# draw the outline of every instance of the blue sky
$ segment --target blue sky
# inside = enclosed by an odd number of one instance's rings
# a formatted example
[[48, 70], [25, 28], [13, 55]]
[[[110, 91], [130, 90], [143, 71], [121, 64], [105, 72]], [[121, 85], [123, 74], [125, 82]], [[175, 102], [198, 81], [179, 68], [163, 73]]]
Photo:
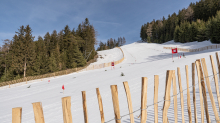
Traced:
[[167, 18], [168, 14], [172, 14], [174, 12], [178, 13], [178, 9], [187, 8], [190, 2], [195, 2], [200, 0], [35, 0], [0, 0], [0, 46], [3, 39], [12, 39], [12, 38], [21, 25], [29, 25], [32, 29], [32, 33], [36, 40], [39, 35], [43, 37], [47, 32], [52, 33], [53, 29], [59, 31], [64, 29], [65, 25], [69, 25], [70, 29], [77, 28], [78, 24], [85, 20], [85, 18], [88, 18], [90, 22], [95, 28], [98, 33], [97, 40], [99, 41], [106, 42], [110, 38], [126, 37], [127, 44], [140, 40], [140, 29], [143, 24], [151, 21], [154, 19], [159, 19], [163, 17]]

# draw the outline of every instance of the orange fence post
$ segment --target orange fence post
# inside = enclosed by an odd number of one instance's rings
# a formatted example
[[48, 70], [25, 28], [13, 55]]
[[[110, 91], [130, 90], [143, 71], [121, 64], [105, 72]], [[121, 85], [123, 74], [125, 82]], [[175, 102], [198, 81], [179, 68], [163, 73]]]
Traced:
[[63, 97], [62, 99], [62, 103], [63, 115], [63, 119], [64, 123], [72, 123], [72, 119], [71, 108], [71, 97], [70, 96], [68, 97]]
[[123, 82], [123, 83], [125, 90], [127, 98], [129, 112], [130, 114], [130, 123], [134, 123], [134, 119], [133, 112], [132, 103], [130, 91], [129, 87], [128, 82]]
[[87, 110], [86, 97], [86, 91], [82, 91], [83, 107], [84, 115], [84, 122], [87, 123], [88, 123], [88, 115]]
[[102, 100], [100, 93], [99, 88], [96, 88], [97, 97], [98, 99], [99, 107], [101, 118], [101, 123], [104, 123], [105, 122], [104, 115], [103, 107]]
[[35, 117], [35, 123], [45, 123], [44, 118], [42, 106], [41, 102], [35, 102], [37, 103], [32, 103]]
[[111, 85], [111, 89], [112, 97], [113, 104], [115, 116], [115, 122], [117, 123], [121, 123], [120, 111], [119, 106], [118, 94], [117, 85]]
[[22, 108], [20, 107], [16, 107], [18, 108], [12, 108], [12, 123], [21, 123], [22, 113]]

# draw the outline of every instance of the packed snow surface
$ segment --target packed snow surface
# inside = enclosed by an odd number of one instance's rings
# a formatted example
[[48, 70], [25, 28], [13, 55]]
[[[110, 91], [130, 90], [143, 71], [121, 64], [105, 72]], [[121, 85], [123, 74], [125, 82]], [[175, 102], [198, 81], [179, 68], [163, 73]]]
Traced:
[[[62, 123], [63, 121], [62, 105], [61, 100], [62, 97], [71, 96], [71, 107], [73, 123], [83, 123], [84, 119], [82, 101], [82, 96], [81, 91], [86, 91], [86, 95], [88, 112], [88, 118], [90, 123], [101, 123], [101, 121], [96, 92], [96, 88], [100, 89], [104, 111], [105, 121], [108, 121], [114, 118], [114, 113], [111, 92], [110, 85], [117, 85], [118, 87], [120, 114], [124, 115], [129, 113], [125, 91], [123, 86], [123, 82], [127, 81], [130, 88], [133, 109], [134, 111], [140, 109], [141, 103], [141, 77], [148, 77], [147, 94], [147, 105], [153, 104], [154, 94], [154, 75], [159, 75], [159, 86], [158, 101], [163, 100], [165, 87], [166, 70], [177, 70], [178, 66], [181, 71], [181, 77], [183, 90], [186, 88], [186, 82], [185, 65], [188, 65], [189, 69], [189, 85], [192, 86], [192, 69], [191, 67], [193, 62], [197, 59], [205, 58], [208, 69], [209, 75], [213, 75], [212, 72], [209, 55], [213, 55], [215, 64], [216, 67], [217, 65], [215, 54], [220, 49], [211, 49], [199, 52], [189, 52], [185, 53], [185, 58], [179, 58], [175, 53], [172, 61], [171, 50], [163, 49], [163, 46], [176, 46], [180, 48], [199, 48], [201, 47], [211, 45], [211, 43], [206, 41], [202, 42], [195, 42], [182, 44], [171, 41], [164, 44], [144, 43], [137, 43], [137, 42], [127, 45], [121, 47], [124, 53], [125, 60], [121, 63], [115, 66], [115, 69], [111, 70], [111, 67], [69, 74], [52, 78], [43, 79], [43, 81], [36, 81], [32, 83], [10, 88], [1, 88], [0, 93], [0, 123], [8, 123], [12, 122], [12, 108], [18, 107], [22, 107], [22, 123], [35, 123], [32, 103], [37, 102], [42, 102], [45, 121], [45, 123]], [[97, 64], [121, 59], [122, 55], [119, 48], [115, 48], [115, 49], [97, 52], [105, 58], [103, 59], [98, 59]], [[199, 100], [199, 95], [198, 84], [196, 87], [196, 100], [198, 121], [201, 122], [201, 113]], [[147, 109], [148, 114], [147, 117], [147, 123], [151, 123], [154, 122], [154, 108], [152, 106]], [[188, 119], [186, 91], [184, 91], [184, 108], [185, 122], [189, 122]], [[174, 122], [173, 103], [171, 103], [168, 113], [169, 122]], [[215, 119], [208, 92], [207, 94], [209, 109], [209, 113], [211, 120]], [[162, 122], [162, 114], [163, 102], [158, 104], [159, 122]], [[215, 86], [211, 78], [210, 78], [212, 89], [217, 107], [218, 107]], [[178, 122], [181, 122], [180, 95], [178, 96]], [[190, 88], [191, 104], [192, 115], [194, 121], [194, 111], [192, 97], [192, 88]], [[135, 123], [140, 123], [140, 118], [138, 118], [140, 111], [134, 112]], [[129, 114], [121, 119], [122, 123], [129, 123], [130, 119]], [[177, 91], [179, 93], [179, 85], [177, 80]], [[196, 83], [198, 83], [197, 72], [196, 73]], [[64, 94], [62, 88], [63, 84], [65, 88]], [[121, 76], [122, 71], [125, 76]], [[109, 123], [114, 123], [114, 120]]]
[[123, 54], [119, 48], [116, 48], [112, 49], [100, 51], [97, 52], [98, 54], [97, 62], [93, 63], [92, 64], [92, 65], [95, 64], [107, 63], [110, 62], [117, 61], [123, 58]]
[[163, 44], [165, 48], [166, 47], [175, 47], [179, 48], [192, 49], [196, 49], [207, 46], [214, 45], [209, 41], [211, 40], [207, 40], [202, 42], [194, 41], [196, 42], [181, 43], [177, 42], [179, 43], [175, 43], [172, 39], [172, 41], [167, 42]]

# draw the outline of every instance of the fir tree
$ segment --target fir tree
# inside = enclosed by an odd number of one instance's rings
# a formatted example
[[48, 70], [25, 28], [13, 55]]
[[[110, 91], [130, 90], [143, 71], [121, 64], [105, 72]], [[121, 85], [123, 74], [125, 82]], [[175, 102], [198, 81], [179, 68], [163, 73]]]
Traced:
[[77, 44], [74, 44], [73, 47], [73, 53], [72, 51], [73, 56], [73, 60], [71, 61], [73, 61], [72, 66], [76, 65], [75, 64], [76, 62], [77, 67], [81, 67], [85, 65], [86, 65], [86, 58], [85, 60], [82, 54], [79, 50]]

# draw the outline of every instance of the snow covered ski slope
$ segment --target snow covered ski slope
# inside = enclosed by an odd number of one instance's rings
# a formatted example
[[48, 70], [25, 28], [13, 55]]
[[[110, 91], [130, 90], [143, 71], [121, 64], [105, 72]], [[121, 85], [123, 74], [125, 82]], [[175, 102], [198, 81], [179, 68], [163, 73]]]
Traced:
[[[153, 104], [154, 84], [154, 75], [159, 75], [159, 88], [158, 101], [163, 100], [165, 87], [166, 70], [177, 70], [177, 67], [180, 67], [182, 80], [182, 86], [184, 90], [186, 87], [186, 82], [185, 65], [188, 65], [189, 69], [189, 79], [190, 85], [192, 85], [191, 76], [191, 64], [197, 59], [205, 58], [207, 64], [209, 75], [212, 75], [211, 65], [209, 55], [213, 55], [216, 67], [215, 51], [216, 53], [220, 49], [215, 49], [198, 52], [184, 53], [186, 58], [178, 58], [176, 54], [174, 56], [174, 62], [172, 62], [172, 57], [171, 50], [162, 49], [167, 44], [139, 43], [135, 42], [121, 47], [124, 53], [125, 60], [120, 64], [116, 65], [114, 70], [111, 70], [111, 67], [87, 71], [60, 76], [55, 78], [51, 78], [49, 84], [47, 79], [29, 84], [19, 86], [0, 90], [0, 123], [8, 123], [12, 122], [12, 108], [18, 107], [22, 107], [22, 123], [35, 123], [32, 103], [37, 102], [42, 102], [45, 121], [45, 123], [63, 123], [63, 118], [61, 97], [71, 96], [71, 107], [73, 123], [84, 123], [84, 119], [82, 103], [82, 96], [81, 91], [86, 91], [86, 95], [88, 112], [88, 118], [90, 123], [101, 123], [101, 121], [96, 92], [96, 88], [99, 88], [102, 99], [104, 111], [105, 121], [109, 121], [115, 117], [114, 114], [110, 85], [118, 85], [120, 113], [122, 115], [128, 114], [128, 109], [127, 100], [123, 84], [124, 80], [128, 82], [130, 88], [133, 108], [134, 111], [140, 109], [141, 103], [141, 77], [148, 77], [147, 98], [147, 105]], [[98, 60], [97, 64], [105, 62], [110, 62], [121, 58], [120, 50], [111, 49], [113, 50], [101, 51], [99, 52], [104, 58], [102, 62]], [[150, 123], [154, 122], [154, 108], [152, 106], [147, 109], [148, 114], [147, 117], [147, 123]], [[196, 86], [197, 115], [199, 123], [201, 118], [199, 100], [198, 86]], [[168, 118], [170, 123], [174, 122], [173, 105], [172, 103], [168, 112]], [[213, 120], [215, 119], [210, 100], [207, 92], [210, 118]], [[186, 98], [186, 90], [184, 96], [185, 122], [188, 122], [188, 118]], [[158, 106], [159, 122], [162, 122], [162, 110], [163, 103], [159, 103]], [[181, 117], [180, 98], [178, 94], [178, 122], [181, 122]], [[216, 106], [218, 106], [214, 83], [212, 80], [211, 84], [213, 93], [215, 97]], [[140, 118], [138, 118], [140, 111], [134, 113], [135, 123], [140, 123]], [[121, 119], [122, 123], [130, 123], [129, 115], [127, 115]], [[208, 44], [202, 43], [193, 44], [192, 46], [201, 47]], [[191, 104], [193, 108], [192, 93], [192, 89], [190, 89], [191, 97]], [[169, 45], [176, 46], [175, 42], [168, 42]], [[62, 85], [65, 85], [65, 90], [63, 94]], [[186, 46], [186, 44], [177, 44], [178, 48], [182, 45]], [[188, 43], [186, 48], [190, 48], [190, 43]], [[196, 72], [196, 83], [198, 83], [197, 74]], [[195, 115], [192, 112], [193, 120]], [[121, 76], [122, 71], [125, 76]], [[110, 123], [115, 123], [113, 119]], [[179, 92], [179, 87], [176, 91]], [[176, 86], [178, 87], [178, 81]], [[26, 87], [30, 86], [30, 88]]]

